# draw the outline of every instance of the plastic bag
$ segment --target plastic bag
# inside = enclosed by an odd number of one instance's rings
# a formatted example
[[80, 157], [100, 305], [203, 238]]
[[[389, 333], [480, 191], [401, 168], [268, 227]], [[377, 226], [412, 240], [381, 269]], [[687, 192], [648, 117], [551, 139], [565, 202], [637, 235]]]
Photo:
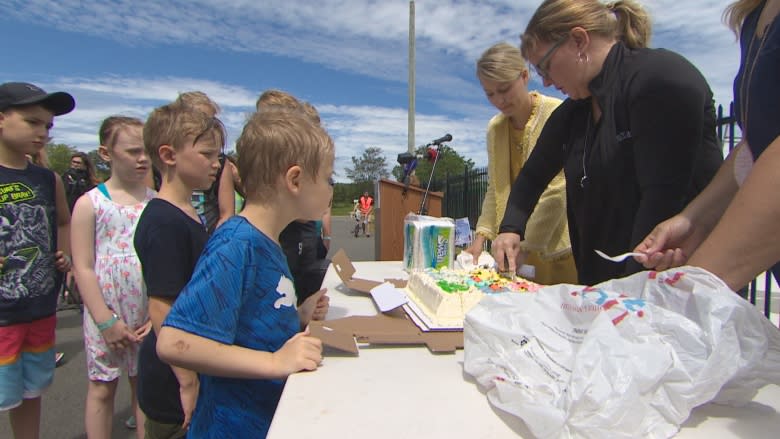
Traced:
[[533, 434], [541, 438], [575, 437], [590, 438], [650, 437], [665, 438], [673, 436], [695, 407], [711, 401], [742, 405], [753, 398], [759, 388], [769, 383], [780, 384], [780, 332], [749, 303], [735, 294], [717, 277], [699, 268], [683, 267], [665, 272], [644, 272], [591, 287], [560, 285], [546, 287], [534, 294], [505, 294], [485, 297], [466, 317], [464, 325], [465, 371], [486, 388], [489, 401], [498, 408], [521, 418]]

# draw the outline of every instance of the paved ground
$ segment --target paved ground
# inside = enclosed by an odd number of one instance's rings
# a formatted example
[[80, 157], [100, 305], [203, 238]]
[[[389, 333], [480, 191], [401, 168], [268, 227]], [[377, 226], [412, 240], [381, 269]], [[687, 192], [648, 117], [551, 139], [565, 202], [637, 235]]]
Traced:
[[[69, 439], [86, 438], [83, 421], [87, 382], [82, 330], [82, 314], [76, 309], [58, 311], [57, 336], [57, 349], [66, 353], [65, 363], [57, 369], [53, 385], [44, 396], [41, 426], [41, 439]], [[354, 238], [351, 234], [354, 228], [354, 221], [346, 217], [334, 217], [332, 221], [332, 241], [331, 254], [343, 247], [354, 261], [367, 260], [374, 260], [374, 236]], [[135, 438], [134, 431], [126, 429], [123, 424], [125, 420], [130, 414], [130, 393], [127, 381], [123, 380], [119, 385], [116, 400], [113, 438], [130, 439]], [[3, 414], [0, 418], [0, 438], [12, 438], [7, 415]]]

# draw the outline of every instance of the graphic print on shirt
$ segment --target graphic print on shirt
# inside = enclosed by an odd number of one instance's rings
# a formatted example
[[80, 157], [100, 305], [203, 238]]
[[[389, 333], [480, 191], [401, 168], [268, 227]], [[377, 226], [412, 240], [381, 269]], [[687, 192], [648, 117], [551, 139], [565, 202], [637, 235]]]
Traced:
[[283, 306], [294, 307], [296, 302], [296, 298], [294, 286], [293, 282], [285, 276], [280, 276], [279, 282], [277, 286], [277, 292], [281, 297], [275, 301], [274, 306], [275, 309], [279, 309]]
[[28, 204], [27, 201], [34, 200], [38, 191], [34, 188], [22, 183], [10, 183], [0, 185], [0, 255], [7, 257], [0, 275], [0, 297], [7, 299], [27, 298], [47, 294], [54, 285], [55, 280], [51, 275], [52, 259], [43, 256], [49, 253], [51, 232], [45, 206]]

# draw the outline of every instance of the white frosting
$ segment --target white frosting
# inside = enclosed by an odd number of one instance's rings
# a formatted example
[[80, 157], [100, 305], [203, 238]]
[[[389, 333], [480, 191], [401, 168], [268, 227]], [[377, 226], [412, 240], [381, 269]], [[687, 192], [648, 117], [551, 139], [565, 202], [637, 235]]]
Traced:
[[[437, 280], [432, 277], [429, 270], [412, 272], [408, 282], [408, 294], [430, 319], [441, 326], [457, 326], [462, 325], [465, 314], [479, 302], [484, 293], [473, 287], [466, 291], [446, 292], [437, 285]], [[462, 274], [457, 274], [453, 271], [453, 275], [462, 276]]]

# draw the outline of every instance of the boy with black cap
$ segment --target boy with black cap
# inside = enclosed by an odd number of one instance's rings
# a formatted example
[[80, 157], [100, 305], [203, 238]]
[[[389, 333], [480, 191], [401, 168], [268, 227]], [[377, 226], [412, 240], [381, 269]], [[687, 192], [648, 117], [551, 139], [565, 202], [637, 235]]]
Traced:
[[63, 184], [60, 178], [50, 170], [29, 163], [26, 155], [38, 152], [48, 141], [53, 118], [70, 112], [76, 106], [73, 97], [65, 92], [49, 93], [30, 83], [11, 82], [0, 85], [0, 341], [0, 411], [9, 410], [12, 430], [16, 438], [37, 438], [39, 434], [42, 393], [52, 382], [55, 365], [54, 350], [57, 296], [62, 280], [62, 274], [70, 269], [69, 246], [69, 213]]

